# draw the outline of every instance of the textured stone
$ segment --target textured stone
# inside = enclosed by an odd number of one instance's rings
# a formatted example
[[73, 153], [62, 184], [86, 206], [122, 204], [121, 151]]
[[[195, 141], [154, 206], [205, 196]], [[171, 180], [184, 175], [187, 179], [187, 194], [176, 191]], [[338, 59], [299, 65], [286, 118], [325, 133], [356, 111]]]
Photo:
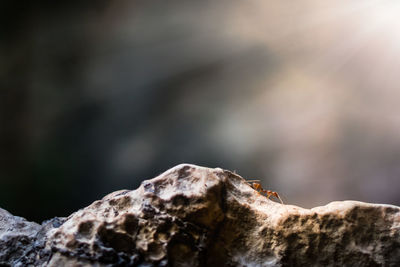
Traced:
[[0, 209], [0, 264], [22, 265], [23, 263], [27, 264], [31, 263], [29, 260], [33, 245], [35, 236], [39, 230], [40, 225], [32, 222], [29, 222], [24, 219], [20, 217], [14, 216], [2, 209]]
[[47, 233], [49, 230], [62, 224], [63, 218], [56, 218], [46, 221], [41, 225], [34, 222], [29, 222], [20, 217], [11, 215], [10, 213], [0, 208], [0, 265], [20, 266], [35, 265], [39, 265], [45, 263], [49, 258], [51, 254], [50, 252], [44, 249], [45, 243], [47, 239]]
[[[205, 168], [193, 165], [181, 164], [153, 179], [144, 181], [140, 187], [134, 191], [124, 190], [115, 192], [74, 213], [65, 219], [60, 219], [58, 224], [47, 222], [41, 226], [32, 224], [27, 236], [36, 241], [47, 242], [35, 254], [34, 265], [60, 266], [125, 266], [129, 265], [152, 266], [309, 266], [400, 266], [400, 208], [395, 206], [363, 203], [354, 201], [333, 202], [325, 206], [309, 209], [274, 202], [261, 195], [248, 185], [243, 178], [227, 170]], [[12, 257], [17, 258], [22, 254], [17, 253]], [[35, 230], [42, 234], [34, 235]], [[4, 239], [0, 232], [0, 241]]]

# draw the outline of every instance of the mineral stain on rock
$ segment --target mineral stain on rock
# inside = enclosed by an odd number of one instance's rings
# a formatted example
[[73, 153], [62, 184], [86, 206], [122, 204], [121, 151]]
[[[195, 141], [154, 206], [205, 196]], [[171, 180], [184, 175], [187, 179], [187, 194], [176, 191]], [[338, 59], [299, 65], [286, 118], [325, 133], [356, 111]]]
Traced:
[[153, 179], [144, 181], [138, 189], [117, 191], [72, 214], [67, 218], [55, 218], [40, 225], [12, 215], [0, 208], [0, 265], [11, 266], [192, 266], [400, 266], [400, 207], [349, 201], [333, 202], [325, 206], [308, 209], [276, 203], [259, 194], [247, 184], [243, 178], [227, 170], [206, 168], [182, 163]]

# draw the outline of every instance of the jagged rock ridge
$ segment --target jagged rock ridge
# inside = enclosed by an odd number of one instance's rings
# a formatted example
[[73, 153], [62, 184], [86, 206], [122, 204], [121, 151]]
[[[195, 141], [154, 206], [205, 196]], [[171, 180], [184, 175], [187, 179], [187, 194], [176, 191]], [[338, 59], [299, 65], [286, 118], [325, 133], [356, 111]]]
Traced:
[[[42, 243], [25, 256], [25, 261], [35, 265], [54, 266], [69, 265], [126, 266], [316, 266], [342, 265], [347, 266], [398, 266], [400, 262], [400, 208], [395, 206], [363, 203], [354, 201], [333, 202], [325, 206], [309, 209], [274, 202], [261, 195], [248, 185], [243, 178], [236, 174], [219, 168], [213, 169], [186, 164], [181, 164], [153, 179], [144, 181], [140, 187], [134, 191], [124, 190], [112, 193], [64, 219], [48, 222], [42, 226], [33, 225], [31, 233], [40, 232], [40, 235], [29, 234], [32, 243]], [[0, 256], [0, 263], [7, 264], [18, 263], [19, 254], [12, 253], [5, 257], [3, 252]], [[0, 242], [5, 238], [0, 231]]]

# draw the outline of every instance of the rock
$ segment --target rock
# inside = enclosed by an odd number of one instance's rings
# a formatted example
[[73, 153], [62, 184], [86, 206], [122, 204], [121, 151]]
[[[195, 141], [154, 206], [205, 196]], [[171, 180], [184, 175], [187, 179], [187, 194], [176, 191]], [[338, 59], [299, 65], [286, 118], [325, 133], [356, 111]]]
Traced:
[[[182, 164], [171, 169], [153, 179], [145, 181], [134, 191], [125, 190], [114, 192], [58, 222], [52, 221], [39, 225], [22, 220], [26, 226], [20, 229], [31, 229], [23, 234], [28, 237], [29, 243], [42, 242], [39, 248], [30, 253], [36, 257], [32, 265], [56, 266], [245, 266], [400, 266], [400, 208], [395, 206], [363, 203], [354, 201], [333, 202], [325, 206], [309, 209], [274, 202], [259, 194], [238, 175], [229, 171]], [[0, 257], [0, 263], [13, 265], [28, 253], [19, 246], [15, 246], [16, 253]], [[7, 213], [8, 219], [0, 219], [0, 241], [4, 240], [5, 225], [12, 225], [17, 218]], [[0, 243], [0, 249], [11, 246], [15, 243]], [[11, 233], [17, 234], [15, 230], [5, 230]]]
[[42, 263], [49, 259], [50, 254], [43, 249], [47, 238], [47, 234], [48, 230], [53, 228], [56, 226], [56, 222], [61, 222], [62, 218], [55, 218], [45, 222], [41, 225], [34, 222], [29, 222], [20, 217], [11, 215], [10, 213], [5, 210], [0, 208], [0, 266], [6, 265], [15, 266], [37, 265]]
[[30, 254], [32, 253], [34, 242], [34, 238], [41, 226], [33, 222], [29, 222], [20, 217], [14, 216], [9, 213], [4, 209], [0, 209], [0, 265], [6, 265], [20, 266], [32, 263]]

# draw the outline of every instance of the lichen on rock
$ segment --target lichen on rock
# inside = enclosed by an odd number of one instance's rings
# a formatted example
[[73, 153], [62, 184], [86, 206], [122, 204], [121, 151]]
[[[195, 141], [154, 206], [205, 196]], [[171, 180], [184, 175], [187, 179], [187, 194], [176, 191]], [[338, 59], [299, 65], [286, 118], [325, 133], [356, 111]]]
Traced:
[[[117, 191], [72, 214], [67, 218], [59, 220], [59, 224], [32, 225], [29, 237], [32, 244], [40, 240], [42, 246], [32, 250], [28, 257], [31, 265], [54, 266], [66, 265], [74, 266], [224, 266], [398, 266], [400, 262], [400, 208], [396, 206], [364, 203], [353, 201], [333, 202], [325, 206], [309, 209], [274, 202], [259, 194], [240, 176], [227, 170], [206, 168], [182, 163], [153, 179], [144, 181], [138, 189]], [[9, 221], [0, 219], [0, 249], [4, 237], [1, 232]], [[13, 264], [8, 259], [0, 254], [0, 264]], [[16, 260], [26, 252], [21, 251], [8, 257]]]

